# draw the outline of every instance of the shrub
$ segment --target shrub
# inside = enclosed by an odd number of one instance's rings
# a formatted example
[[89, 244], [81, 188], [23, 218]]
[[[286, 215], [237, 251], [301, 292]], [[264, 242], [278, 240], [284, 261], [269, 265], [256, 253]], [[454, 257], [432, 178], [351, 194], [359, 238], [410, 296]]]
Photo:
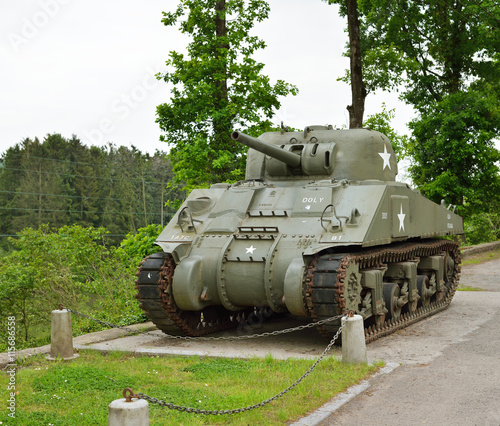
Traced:
[[496, 213], [483, 213], [473, 215], [465, 219], [464, 224], [467, 245], [471, 245], [499, 240], [500, 238], [500, 214]]
[[[139, 307], [135, 299], [135, 268], [115, 255], [115, 250], [102, 244], [102, 236], [108, 232], [103, 228], [68, 226], [58, 229], [51, 229], [46, 225], [42, 225], [38, 229], [26, 228], [19, 235], [18, 239], [12, 240], [15, 250], [0, 259], [0, 310], [5, 316], [16, 315], [18, 348], [25, 346], [32, 338], [35, 329], [40, 336], [44, 334], [41, 330], [50, 330], [50, 312], [60, 304], [78, 311], [89, 313], [113, 323], [123, 322], [121, 318], [127, 318], [132, 322], [144, 321], [145, 317]], [[73, 330], [79, 333], [102, 327], [78, 317], [73, 320]]]
[[159, 246], [155, 246], [155, 242], [159, 235], [164, 228], [160, 225], [151, 224], [144, 228], [140, 228], [136, 234], [129, 233], [121, 243], [120, 247], [117, 250], [117, 255], [124, 261], [132, 261], [136, 267], [145, 257], [161, 250]]

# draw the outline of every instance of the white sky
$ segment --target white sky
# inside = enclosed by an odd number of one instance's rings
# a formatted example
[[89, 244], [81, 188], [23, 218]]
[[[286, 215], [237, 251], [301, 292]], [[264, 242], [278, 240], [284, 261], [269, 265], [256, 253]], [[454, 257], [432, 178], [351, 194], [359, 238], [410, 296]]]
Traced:
[[[188, 41], [175, 29], [166, 27], [161, 23], [162, 11], [174, 10], [178, 0], [24, 0], [0, 2], [0, 154], [26, 137], [43, 139], [48, 133], [61, 133], [65, 138], [75, 134], [88, 145], [103, 145], [109, 141], [118, 145], [135, 146], [144, 152], [153, 152], [157, 149], [166, 150], [167, 144], [159, 142], [160, 131], [155, 121], [156, 106], [169, 100], [169, 86], [152, 78], [155, 73], [162, 70], [169, 51], [182, 50]], [[339, 127], [349, 122], [346, 107], [351, 101], [350, 86], [336, 80], [348, 66], [348, 59], [342, 56], [347, 39], [344, 20], [338, 16], [338, 9], [320, 0], [268, 0], [272, 10], [269, 19], [255, 27], [254, 33], [264, 39], [268, 47], [256, 57], [265, 64], [264, 72], [273, 80], [282, 79], [297, 86], [300, 92], [298, 96], [281, 99], [282, 106], [274, 121], [300, 128], [315, 124], [332, 124]], [[386, 102], [388, 109], [396, 108], [395, 129], [401, 133], [407, 132], [406, 124], [412, 117], [412, 110], [397, 100], [396, 95], [382, 93], [368, 96], [365, 116], [379, 111], [382, 102]]]

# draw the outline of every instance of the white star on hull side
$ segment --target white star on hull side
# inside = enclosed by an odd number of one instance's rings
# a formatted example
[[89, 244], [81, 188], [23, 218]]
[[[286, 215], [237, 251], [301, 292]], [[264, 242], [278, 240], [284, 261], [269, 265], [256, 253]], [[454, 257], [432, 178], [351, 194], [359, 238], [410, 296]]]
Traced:
[[403, 230], [404, 231], [405, 231], [404, 222], [406, 214], [404, 214], [402, 208], [402, 204], [401, 204], [400, 208], [400, 212], [401, 213], [397, 214], [399, 221], [399, 231]]

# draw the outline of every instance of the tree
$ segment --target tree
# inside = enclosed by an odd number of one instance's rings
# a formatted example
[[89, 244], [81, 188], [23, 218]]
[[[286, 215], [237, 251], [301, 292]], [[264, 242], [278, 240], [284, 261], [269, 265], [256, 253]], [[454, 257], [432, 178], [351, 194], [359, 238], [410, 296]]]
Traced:
[[348, 106], [350, 121], [350, 128], [360, 128], [362, 127], [365, 104], [365, 100], [367, 93], [363, 80], [362, 67], [361, 37], [360, 32], [360, 24], [357, 4], [357, 0], [347, 0], [347, 8], [348, 26], [350, 53], [350, 69], [351, 79], [352, 105]]
[[[18, 144], [7, 151], [0, 159], [2, 166], [0, 169], [0, 234], [9, 234], [11, 230], [10, 226], [14, 213], [12, 201], [13, 196], [17, 188], [18, 183], [19, 171], [21, 168], [21, 148]], [[5, 238], [1, 240], [3, 247], [7, 246]]]
[[[41, 316], [38, 307], [34, 304], [32, 299], [36, 293], [36, 272], [31, 265], [27, 265], [23, 264], [25, 260], [16, 252], [4, 257], [0, 257], [0, 306], [1, 312], [5, 315], [15, 315], [20, 329], [18, 332], [19, 336], [26, 342], [30, 336], [29, 331], [33, 323], [39, 321]], [[0, 339], [5, 340], [7, 336], [0, 331]]]
[[493, 145], [500, 132], [500, 62], [500, 7], [497, 2], [486, 0], [480, 3], [474, 0], [407, 1], [397, 2], [390, 0], [369, 0], [360, 2], [360, 11], [364, 16], [362, 28], [362, 49], [365, 81], [369, 89], [399, 90], [402, 86], [401, 98], [416, 109], [418, 117], [409, 124], [414, 133], [406, 148], [413, 160], [410, 170], [413, 180], [426, 196], [438, 202], [444, 195], [450, 203], [462, 206], [462, 211], [472, 212], [498, 205], [500, 191], [498, 162], [499, 154]]
[[[23, 153], [20, 170], [18, 170], [19, 178], [18, 184], [13, 195], [13, 203], [18, 214], [12, 220], [13, 227], [18, 230], [22, 229], [28, 226], [39, 226], [44, 223], [50, 222], [54, 227], [60, 227], [67, 223], [70, 206], [70, 199], [58, 195], [67, 195], [68, 181], [68, 164], [61, 161], [64, 157], [66, 149], [66, 142], [59, 134], [48, 135], [41, 144], [38, 139], [33, 140], [27, 139], [22, 143]], [[52, 164], [48, 165], [45, 157], [53, 160]]]
[[163, 23], [169, 27], [178, 23], [181, 32], [191, 37], [187, 55], [172, 51], [166, 63], [172, 69], [161, 76], [164, 81], [174, 85], [170, 102], [157, 106], [157, 121], [164, 134], [160, 137], [172, 147], [169, 154], [178, 182], [184, 182], [188, 189], [194, 186], [206, 186], [215, 182], [240, 180], [243, 176], [246, 148], [230, 139], [233, 129], [243, 130], [255, 136], [271, 127], [270, 119], [280, 106], [278, 97], [298, 93], [295, 87], [280, 80], [273, 85], [262, 72], [264, 65], [251, 58], [256, 51], [265, 47], [265, 42], [249, 34], [255, 23], [268, 18], [269, 6], [264, 0], [180, 0], [175, 12], [164, 13]]
[[[0, 177], [0, 234], [15, 234], [26, 227], [36, 227], [42, 224], [48, 224], [53, 227], [75, 224], [85, 226], [106, 227], [111, 234], [124, 236], [129, 232], [152, 223], [162, 224], [175, 213], [165, 209], [165, 201], [178, 198], [176, 191], [166, 191], [167, 183], [172, 180], [173, 172], [165, 153], [157, 151], [154, 155], [143, 154], [135, 148], [117, 147], [111, 144], [105, 147], [86, 147], [74, 135], [70, 140], [56, 134], [46, 136], [43, 141], [27, 139], [6, 151], [1, 160]], [[2, 238], [2, 245], [7, 248], [6, 239]]]
[[349, 48], [350, 68], [345, 77], [339, 79], [350, 84], [352, 97], [351, 105], [346, 106], [349, 113], [349, 128], [359, 128], [363, 127], [363, 121], [365, 106], [365, 100], [368, 93], [363, 78], [363, 66], [361, 46], [361, 25], [359, 15], [357, 0], [324, 0], [331, 4], [340, 4], [340, 15], [347, 18], [347, 26], [349, 38]]
[[74, 136], [68, 142], [68, 151], [67, 159], [71, 165], [71, 170], [70, 172], [73, 176], [69, 193], [72, 197], [70, 223], [77, 223], [82, 226], [98, 226], [102, 225], [98, 207], [100, 188], [103, 186], [101, 181], [95, 178], [101, 174], [100, 171], [105, 169], [104, 165], [106, 157], [105, 153], [102, 149], [95, 147], [87, 147], [81, 144], [79, 139]]
[[425, 195], [437, 202], [444, 197], [449, 202], [458, 206], [469, 215], [487, 211], [497, 212], [500, 205], [500, 179], [498, 163], [500, 159], [500, 154], [493, 143], [500, 129], [500, 109], [498, 104], [500, 89], [487, 84], [482, 88], [472, 87], [468, 90], [448, 95], [441, 101], [435, 104], [433, 112], [421, 116], [420, 120], [414, 120], [410, 125], [413, 131], [413, 137], [407, 148], [412, 153], [414, 164], [409, 168], [413, 179]]

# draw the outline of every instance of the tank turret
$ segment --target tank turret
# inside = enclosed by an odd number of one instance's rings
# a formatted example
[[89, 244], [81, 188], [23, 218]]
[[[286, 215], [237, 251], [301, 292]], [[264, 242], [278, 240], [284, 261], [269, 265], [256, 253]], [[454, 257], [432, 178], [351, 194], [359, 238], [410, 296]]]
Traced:
[[234, 131], [231, 138], [250, 147], [247, 159], [246, 180], [287, 180], [291, 178], [295, 180], [311, 177], [322, 179], [328, 178], [337, 179], [359, 180], [376, 179], [386, 181], [395, 181], [397, 173], [397, 160], [391, 144], [386, 136], [378, 132], [367, 129], [337, 130], [324, 126], [309, 126], [302, 132], [287, 132], [282, 134], [278, 132], [264, 133], [259, 139]]
[[[391, 143], [382, 133], [366, 129], [335, 130], [329, 126], [309, 126], [302, 132], [270, 132], [254, 138], [239, 132], [232, 132], [232, 139], [249, 146], [245, 181], [232, 184], [218, 183], [207, 189], [194, 189], [156, 241], [163, 251], [147, 257], [140, 268], [136, 285], [141, 306], [160, 329], [168, 332], [172, 321], [188, 335], [201, 335], [236, 326], [250, 314], [264, 310], [309, 317], [316, 322], [351, 310], [363, 316], [369, 340], [436, 312], [449, 304], [457, 286], [460, 258], [457, 242], [440, 237], [463, 235], [463, 223], [452, 207], [433, 203], [404, 183], [396, 182], [397, 162]], [[338, 321], [317, 326], [323, 334], [330, 335], [338, 329]]]

